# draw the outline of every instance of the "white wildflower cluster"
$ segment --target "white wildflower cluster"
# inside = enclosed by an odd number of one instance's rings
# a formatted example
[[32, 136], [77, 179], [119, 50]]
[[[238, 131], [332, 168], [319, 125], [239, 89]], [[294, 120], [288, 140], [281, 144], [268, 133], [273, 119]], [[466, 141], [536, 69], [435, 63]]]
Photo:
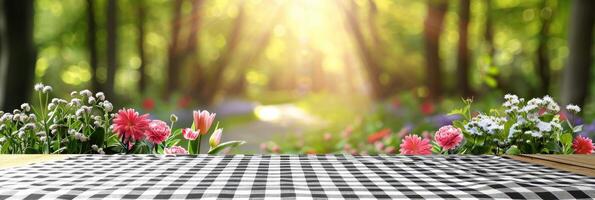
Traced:
[[91, 146], [91, 149], [95, 151], [100, 154], [105, 154], [104, 150], [102, 149], [104, 148], [99, 148], [98, 146], [94, 144], [94, 145]]
[[[522, 135], [528, 135], [535, 138], [540, 138], [549, 136], [553, 133], [561, 131], [562, 127], [558, 114], [560, 110], [559, 106], [551, 97], [547, 95], [542, 98], [534, 98], [524, 103], [522, 98], [520, 99], [515, 95], [506, 95], [503, 105], [506, 109], [506, 113], [511, 117], [516, 120], [514, 124], [511, 125], [508, 137], [508, 141], [512, 141], [516, 139], [521, 140]], [[576, 107], [580, 112], [580, 108], [569, 105], [566, 109], [576, 111]], [[542, 117], [547, 114], [551, 117]]]
[[[0, 145], [9, 145], [11, 148], [0, 149], [0, 153], [22, 153], [20, 149], [20, 144], [12, 142], [8, 143], [5, 141], [15, 141], [15, 139], [29, 146], [36, 147], [43, 147], [47, 144], [51, 144], [60, 143], [59, 148], [53, 149], [54, 144], [50, 147], [49, 152], [54, 152], [69, 151], [65, 146], [74, 141], [86, 142], [90, 140], [89, 135], [101, 127], [107, 126], [113, 116], [110, 112], [114, 110], [112, 103], [107, 100], [105, 94], [102, 92], [93, 93], [88, 90], [77, 91], [70, 93], [71, 98], [69, 100], [58, 98], [53, 98], [48, 102], [49, 95], [52, 91], [52, 87], [40, 83], [34, 84], [34, 89], [39, 95], [43, 95], [38, 104], [23, 103], [20, 107], [12, 112], [4, 112], [0, 111], [0, 136], [4, 136], [0, 140]], [[92, 150], [98, 153], [104, 153], [103, 149], [97, 147]], [[36, 149], [39, 151], [45, 151], [42, 149]]]
[[46, 94], [52, 91], [54, 89], [50, 86], [48, 86], [41, 84], [43, 83], [38, 83], [34, 85], [34, 90], [38, 92], [44, 93]]
[[581, 108], [579, 106], [571, 104], [570, 104], [566, 106], [566, 110], [571, 112], [575, 113], [575, 114], [580, 112], [581, 110]]
[[479, 114], [479, 115], [471, 119], [465, 126], [466, 131], [473, 135], [481, 136], [487, 134], [492, 135], [496, 134], [500, 132], [504, 129], [504, 123], [506, 119], [504, 118], [494, 116], [490, 116], [482, 114]]
[[505, 98], [505, 102], [503, 103], [503, 107], [506, 108], [506, 111], [505, 111], [507, 114], [518, 113], [522, 107], [521, 104], [524, 103], [524, 98], [519, 98], [517, 95], [507, 94], [503, 97]]

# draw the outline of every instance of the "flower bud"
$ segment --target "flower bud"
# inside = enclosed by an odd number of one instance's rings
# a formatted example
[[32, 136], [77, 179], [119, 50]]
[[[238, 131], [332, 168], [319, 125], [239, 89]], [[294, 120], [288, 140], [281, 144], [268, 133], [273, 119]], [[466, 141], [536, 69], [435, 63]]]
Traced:
[[50, 86], [44, 86], [42, 92], [43, 93], [48, 93], [52, 91], [52, 87]]
[[30, 110], [31, 109], [29, 104], [28, 103], [24, 103], [20, 106], [21, 108], [24, 112], [29, 112]]
[[99, 93], [95, 93], [97, 94], [95, 95], [99, 101], [104, 101], [105, 99], [105, 94], [102, 92], [97, 92]]
[[170, 120], [173, 124], [174, 123], [178, 121], [178, 117], [174, 114], [171, 114], [170, 116]]
[[44, 87], [45, 86], [41, 83], [38, 83], [34, 85], [34, 90], [37, 91], [42, 91]]
[[220, 128], [221, 129], [216, 129], [212, 134], [209, 140], [210, 147], [213, 148], [219, 145], [221, 141], [222, 129]]

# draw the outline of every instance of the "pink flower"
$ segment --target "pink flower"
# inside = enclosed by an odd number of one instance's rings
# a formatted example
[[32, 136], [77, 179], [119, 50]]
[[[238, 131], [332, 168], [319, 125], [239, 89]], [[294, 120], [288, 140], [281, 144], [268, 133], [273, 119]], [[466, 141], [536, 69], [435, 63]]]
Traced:
[[149, 125], [149, 127], [147, 131], [146, 132], [146, 139], [152, 143], [155, 144], [159, 144], [166, 140], [170, 135], [171, 133], [170, 127], [164, 122], [160, 120], [152, 120]]
[[463, 136], [461, 130], [450, 125], [446, 126], [444, 126], [439, 129], [435, 134], [434, 138], [437, 144], [445, 150], [449, 150], [453, 149], [459, 145], [463, 139]]
[[430, 143], [430, 140], [426, 139], [422, 139], [422, 138], [416, 135], [407, 135], [402, 141], [400, 150], [401, 154], [406, 155], [430, 155], [431, 153], [431, 149], [432, 147]]
[[221, 140], [222, 130], [223, 129], [216, 129], [211, 136], [209, 140], [209, 145], [210, 143], [211, 148], [213, 148], [219, 145]]
[[164, 148], [164, 153], [167, 154], [171, 154], [184, 155], [188, 154], [187, 150], [182, 147], [178, 146], [173, 146], [170, 148]]
[[185, 139], [190, 140], [194, 140], [198, 137], [199, 133], [198, 129], [197, 131], [193, 131], [193, 130], [189, 128], [184, 128], [186, 129], [182, 129], [182, 134]]
[[328, 141], [327, 142], [332, 140], [332, 134], [328, 133], [325, 133], [323, 136], [324, 141]]
[[579, 135], [574, 139], [573, 144], [574, 153], [577, 154], [590, 154], [592, 153], [595, 146], [593, 146], [592, 140], [586, 137], [581, 136]]
[[150, 121], [148, 118], [148, 114], [141, 115], [133, 109], [122, 109], [118, 111], [116, 116], [113, 120], [113, 131], [117, 133], [119, 137], [124, 139], [125, 142], [132, 141], [132, 142], [140, 140], [144, 137], [144, 133], [149, 126]]
[[214, 119], [216, 115], [217, 114], [213, 113], [212, 114], [205, 110], [201, 111], [194, 111], [193, 114], [195, 129], [201, 133], [199, 134], [207, 134]]

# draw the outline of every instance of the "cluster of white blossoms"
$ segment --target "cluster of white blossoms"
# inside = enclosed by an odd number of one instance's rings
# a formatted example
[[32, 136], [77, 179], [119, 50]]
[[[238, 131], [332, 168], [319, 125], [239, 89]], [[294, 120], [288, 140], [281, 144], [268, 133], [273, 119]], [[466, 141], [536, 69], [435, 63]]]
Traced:
[[[558, 114], [560, 111], [560, 107], [551, 97], [546, 95], [542, 98], [533, 98], [525, 103], [523, 99], [515, 95], [508, 94], [504, 96], [505, 100], [503, 104], [506, 110], [506, 112], [512, 119], [516, 119], [516, 121], [510, 128], [508, 139], [510, 142], [515, 136], [529, 135], [536, 138], [540, 138], [546, 135], [562, 130], [562, 126]], [[568, 105], [566, 108], [567, 110], [575, 113], [580, 112], [580, 107], [573, 105]], [[554, 118], [544, 119], [539, 118], [545, 114], [552, 114]]]
[[479, 115], [471, 119], [465, 126], [466, 131], [473, 135], [481, 136], [485, 134], [493, 135], [498, 133], [502, 131], [504, 128], [504, 123], [506, 119], [501, 117], [491, 116], [486, 115], [482, 114], [479, 114]]
[[[40, 99], [40, 107], [36, 107], [27, 103], [21, 104], [20, 109], [16, 109], [11, 113], [5, 113], [0, 110], [0, 132], [3, 136], [0, 140], [0, 145], [4, 145], [8, 141], [22, 141], [30, 146], [36, 145], [40, 146], [49, 145], [51, 141], [55, 140], [65, 146], [58, 149], [59, 151], [66, 150], [66, 145], [71, 141], [87, 142], [91, 139], [89, 133], [93, 133], [99, 128], [103, 128], [107, 129], [108, 123], [113, 116], [109, 114], [114, 110], [112, 103], [107, 100], [104, 93], [100, 92], [94, 94], [88, 90], [76, 91], [71, 93], [71, 99], [67, 100], [59, 98], [54, 98], [47, 102], [52, 87], [39, 83], [34, 85], [34, 90], [44, 97]], [[60, 133], [64, 133], [66, 137], [57, 137]], [[104, 151], [100, 148], [94, 150], [99, 153]], [[12, 151], [16, 148], [21, 148], [15, 146]]]

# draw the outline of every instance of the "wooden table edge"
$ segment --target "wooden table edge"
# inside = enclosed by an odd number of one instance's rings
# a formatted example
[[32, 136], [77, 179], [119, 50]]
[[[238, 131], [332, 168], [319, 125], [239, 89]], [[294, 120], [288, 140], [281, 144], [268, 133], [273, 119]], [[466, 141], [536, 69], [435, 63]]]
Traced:
[[[595, 169], [586, 166], [581, 163], [577, 164], [569, 163], [567, 159], [561, 159], [549, 158], [546, 156], [535, 156], [530, 154], [528, 155], [518, 155], [514, 156], [510, 155], [504, 155], [504, 157], [528, 163], [541, 165], [552, 168], [564, 171], [588, 176], [595, 177]], [[594, 164], [591, 166], [595, 166], [595, 162]], [[572, 156], [571, 154], [567, 156]]]
[[51, 161], [62, 160], [76, 155], [66, 154], [0, 154], [0, 169], [12, 168], [17, 167], [25, 166], [36, 163], [47, 162]]

